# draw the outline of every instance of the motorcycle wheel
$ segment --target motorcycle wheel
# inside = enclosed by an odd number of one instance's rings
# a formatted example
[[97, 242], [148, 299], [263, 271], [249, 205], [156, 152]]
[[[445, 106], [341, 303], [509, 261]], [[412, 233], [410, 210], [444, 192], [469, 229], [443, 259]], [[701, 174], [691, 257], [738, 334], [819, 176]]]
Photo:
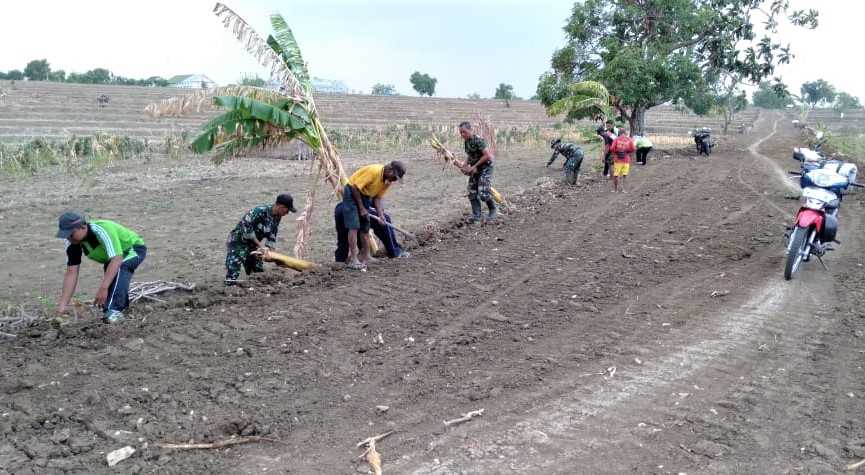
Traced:
[[801, 263], [804, 257], [803, 255], [807, 242], [809, 232], [809, 228], [805, 228], [797, 226], [790, 237], [787, 253], [784, 274], [785, 280], [791, 280], [799, 269]]

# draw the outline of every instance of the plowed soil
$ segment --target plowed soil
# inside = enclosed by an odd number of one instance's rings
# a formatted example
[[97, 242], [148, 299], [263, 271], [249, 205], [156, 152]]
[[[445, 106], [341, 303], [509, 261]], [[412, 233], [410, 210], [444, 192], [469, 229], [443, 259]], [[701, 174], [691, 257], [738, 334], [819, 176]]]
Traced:
[[[808, 262], [794, 282], [783, 281], [784, 229], [798, 206], [782, 177], [797, 136], [784, 117], [764, 112], [753, 133], [725, 140], [708, 160], [684, 151], [633, 169], [627, 194], [613, 194], [594, 170], [576, 188], [561, 185], [538, 157], [501, 168], [513, 209], [496, 224], [481, 227], [461, 225], [460, 177], [447, 178], [447, 201], [429, 187], [407, 207], [397, 204], [412, 193], [406, 187], [393, 196], [394, 207], [420, 235], [410, 258], [383, 262], [360, 274], [329, 267], [308, 276], [271, 272], [242, 288], [222, 289], [218, 255], [200, 263], [217, 276], [190, 295], [176, 294], [166, 304], [136, 307], [125, 324], [110, 327], [94, 321], [77, 322], [58, 331], [43, 324], [0, 346], [3, 369], [0, 395], [0, 473], [367, 473], [354, 444], [371, 435], [396, 431], [378, 444], [385, 474], [620, 473], [834, 473], [865, 457], [865, 370], [865, 326], [861, 195], [846, 196], [841, 213], [841, 245], [825, 259], [830, 271]], [[209, 442], [253, 434], [271, 439], [224, 449], [183, 451], [159, 448], [158, 443]], [[114, 468], [106, 467], [105, 453], [129, 445], [137, 452]], [[442, 422], [483, 407], [483, 416], [448, 428]], [[186, 213], [208, 213], [204, 198], [200, 206]], [[179, 210], [165, 232], [184, 219]]]

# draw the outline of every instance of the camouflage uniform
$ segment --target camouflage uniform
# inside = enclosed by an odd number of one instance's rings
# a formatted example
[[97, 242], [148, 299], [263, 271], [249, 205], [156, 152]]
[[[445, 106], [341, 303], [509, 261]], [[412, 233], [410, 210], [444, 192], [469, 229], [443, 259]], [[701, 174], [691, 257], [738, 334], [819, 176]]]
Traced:
[[565, 163], [563, 166], [567, 180], [572, 184], [574, 184], [578, 175], [584, 155], [582, 149], [574, 144], [570, 143], [562, 143], [556, 151], [555, 149], [547, 165], [548, 167], [553, 163], [560, 153], [565, 159]]
[[[470, 201], [478, 200], [482, 202], [489, 202], [491, 199], [491, 193], [493, 173], [493, 166], [492, 162], [487, 162], [474, 174], [469, 177], [468, 186], [468, 196]], [[476, 135], [465, 140], [465, 151], [468, 157], [467, 162], [469, 166], [473, 166], [482, 158], [487, 146], [486, 142], [481, 138]]]
[[226, 282], [237, 281], [242, 265], [247, 275], [257, 272], [264, 272], [263, 263], [260, 257], [250, 254], [256, 250], [252, 239], [256, 239], [267, 247], [272, 248], [275, 244], [281, 217], [272, 215], [272, 205], [261, 205], [252, 209], [244, 215], [236, 226], [231, 232], [226, 243], [227, 249], [225, 264], [226, 270]]

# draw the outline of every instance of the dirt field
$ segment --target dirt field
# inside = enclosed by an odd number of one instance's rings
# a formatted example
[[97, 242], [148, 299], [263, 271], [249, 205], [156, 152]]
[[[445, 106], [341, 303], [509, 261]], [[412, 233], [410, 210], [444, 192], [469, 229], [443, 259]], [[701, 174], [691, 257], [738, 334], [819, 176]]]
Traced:
[[[412, 160], [410, 181], [390, 197], [396, 219], [421, 233], [424, 244], [407, 259], [382, 263], [361, 274], [332, 269], [297, 277], [274, 271], [243, 290], [218, 286], [223, 236], [245, 208], [292, 184], [303, 182], [302, 164], [248, 161], [217, 168], [183, 166], [181, 181], [159, 164], [83, 177], [73, 186], [64, 179], [4, 182], [3, 222], [4, 299], [20, 299], [37, 287], [53, 298], [62, 268], [62, 250], [51, 237], [56, 213], [83, 195], [88, 211], [138, 224], [153, 249], [138, 278], [184, 278], [200, 281], [200, 291], [162, 306], [136, 308], [124, 326], [78, 323], [59, 333], [46, 325], [0, 346], [3, 378], [0, 387], [0, 473], [367, 473], [354, 444], [371, 435], [397, 431], [378, 445], [388, 474], [610, 473], [834, 473], [865, 456], [863, 352], [865, 333], [862, 221], [863, 195], [847, 196], [842, 212], [839, 250], [827, 257], [828, 272], [811, 262], [794, 282], [782, 281], [783, 230], [797, 205], [782, 180], [796, 133], [786, 118], [765, 112], [751, 133], [724, 143], [710, 159], [693, 160], [687, 152], [634, 169], [628, 194], [612, 195], [596, 172], [572, 190], [545, 179], [558, 175], [543, 168], [546, 150], [514, 150], [501, 158], [496, 181], [517, 207], [497, 225], [470, 228], [460, 224], [462, 176], [442, 174], [434, 161]], [[217, 441], [236, 435], [265, 435], [275, 440], [221, 450], [173, 451], [156, 447], [159, 442]], [[133, 457], [110, 470], [104, 453], [127, 445], [137, 448]], [[449, 429], [441, 422], [482, 407], [484, 416]], [[319, 207], [321, 231], [329, 226], [330, 205]], [[323, 233], [317, 231], [319, 257], [328, 254]]]

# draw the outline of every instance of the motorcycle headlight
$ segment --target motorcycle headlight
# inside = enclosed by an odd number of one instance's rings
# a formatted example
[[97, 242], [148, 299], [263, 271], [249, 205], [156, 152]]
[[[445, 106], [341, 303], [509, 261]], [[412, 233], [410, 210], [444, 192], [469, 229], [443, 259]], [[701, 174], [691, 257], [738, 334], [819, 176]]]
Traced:
[[817, 173], [809, 175], [808, 179], [809, 178], [816, 186], [821, 187], [828, 187], [832, 185], [833, 181], [830, 177], [824, 174], [815, 174]]
[[824, 208], [825, 202], [819, 199], [811, 197], [802, 197], [802, 206], [809, 209], [816, 210], [820, 210]]

